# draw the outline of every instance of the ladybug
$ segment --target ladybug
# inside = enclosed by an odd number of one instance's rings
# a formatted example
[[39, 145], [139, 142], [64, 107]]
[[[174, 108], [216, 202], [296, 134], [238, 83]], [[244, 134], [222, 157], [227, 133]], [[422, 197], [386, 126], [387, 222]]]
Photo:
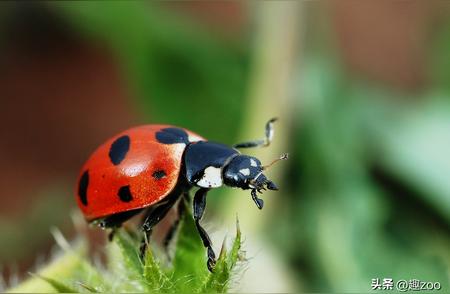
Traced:
[[[111, 238], [115, 228], [120, 227], [122, 223], [142, 212], [144, 213], [141, 229], [145, 232], [141, 247], [141, 257], [145, 251], [152, 229], [168, 212], [182, 195], [187, 199], [190, 188], [198, 187], [193, 200], [193, 215], [198, 232], [207, 252], [207, 267], [212, 272], [216, 259], [209, 236], [200, 223], [205, 209], [207, 191], [224, 185], [251, 191], [252, 198], [258, 208], [262, 210], [264, 202], [256, 195], [264, 190], [278, 190], [277, 186], [264, 175], [263, 171], [278, 160], [287, 159], [287, 153], [267, 166], [263, 166], [257, 158], [241, 154], [237, 149], [267, 146], [271, 143], [274, 134], [273, 127], [275, 118], [268, 121], [265, 128], [265, 139], [246, 142], [230, 146], [209, 141], [189, 130], [168, 125], [144, 125], [129, 129], [109, 139], [94, 152], [83, 166], [78, 181], [77, 202], [87, 221], [112, 230]], [[172, 235], [175, 228], [168, 235]], [[183, 210], [179, 206], [179, 212]]]

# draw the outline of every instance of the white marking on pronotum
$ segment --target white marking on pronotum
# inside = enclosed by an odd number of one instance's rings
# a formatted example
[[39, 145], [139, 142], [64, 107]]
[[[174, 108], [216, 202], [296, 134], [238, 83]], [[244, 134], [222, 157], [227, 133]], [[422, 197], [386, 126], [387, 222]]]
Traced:
[[221, 169], [216, 167], [210, 166], [204, 170], [204, 173], [202, 177], [196, 184], [201, 187], [208, 188], [214, 188], [222, 186], [223, 182], [221, 173]]
[[246, 176], [250, 175], [250, 169], [248, 168], [243, 169], [239, 170], [240, 173]]
[[189, 134], [188, 137], [188, 141], [191, 142], [197, 142], [201, 140], [199, 137], [195, 136]]
[[251, 166], [256, 167], [257, 167], [257, 163], [254, 159], [250, 159]]

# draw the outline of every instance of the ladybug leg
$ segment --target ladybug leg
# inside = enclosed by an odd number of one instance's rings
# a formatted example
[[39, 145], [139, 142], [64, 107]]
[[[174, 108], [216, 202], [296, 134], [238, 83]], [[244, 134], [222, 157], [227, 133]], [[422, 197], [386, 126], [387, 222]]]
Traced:
[[259, 198], [257, 195], [257, 191], [256, 189], [252, 189], [251, 194], [253, 200], [258, 208], [258, 209], [262, 209], [264, 205], [264, 203], [263, 199]]
[[117, 229], [121, 227], [123, 223], [131, 218], [137, 214], [141, 213], [143, 209], [136, 209], [138, 210], [126, 211], [128, 212], [119, 213], [103, 218], [104, 219], [94, 221], [94, 224], [95, 223], [103, 229], [111, 229], [111, 230], [108, 235], [108, 241], [112, 241], [114, 236]]
[[140, 257], [143, 258], [147, 249], [148, 242], [150, 238], [153, 228], [156, 225], [165, 217], [168, 212], [173, 206], [177, 198], [173, 198], [166, 202], [161, 204], [156, 207], [149, 209], [144, 217], [144, 221], [141, 227], [144, 232], [144, 237], [141, 242], [140, 251]]
[[[186, 210], [185, 197], [180, 198], [177, 208], [177, 218], [172, 225], [169, 230], [164, 239], [163, 245], [166, 253], [170, 261], [169, 246], [179, 226], [181, 220]], [[184, 195], [188, 194], [189, 193], [185, 193]]]
[[201, 226], [200, 221], [203, 215], [206, 205], [206, 196], [209, 189], [205, 188], [200, 188], [196, 193], [194, 197], [193, 203], [193, 207], [194, 217], [195, 223], [200, 236], [203, 242], [204, 247], [207, 248], [207, 253], [208, 257], [207, 266], [209, 271], [212, 272], [216, 263], [216, 259], [215, 254], [213, 250], [211, 241], [205, 229]]
[[104, 229], [109, 228], [117, 228], [121, 227], [122, 223], [123, 223], [138, 214], [142, 212], [142, 209], [135, 209], [137, 210], [133, 210], [120, 213], [117, 213], [102, 219], [93, 221], [93, 223], [97, 224], [99, 226]]
[[269, 146], [272, 141], [274, 133], [273, 123], [278, 119], [276, 118], [272, 118], [266, 123], [265, 128], [265, 138], [263, 139], [251, 141], [244, 142], [233, 145], [233, 148], [238, 148], [236, 149], [243, 148], [265, 147]]
[[111, 228], [113, 229], [109, 232], [107, 237], [109, 242], [113, 242], [112, 241], [114, 238], [116, 232], [116, 228]]

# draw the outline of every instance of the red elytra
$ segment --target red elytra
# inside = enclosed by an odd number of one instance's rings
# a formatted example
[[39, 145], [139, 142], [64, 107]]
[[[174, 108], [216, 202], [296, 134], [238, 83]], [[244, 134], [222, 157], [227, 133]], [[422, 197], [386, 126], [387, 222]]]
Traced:
[[[118, 213], [146, 207], [159, 202], [169, 194], [175, 187], [180, 173], [182, 157], [187, 144], [162, 144], [156, 140], [155, 134], [162, 129], [174, 127], [169, 125], [143, 125], [125, 131], [109, 139], [94, 152], [82, 168], [78, 181], [80, 183], [87, 180], [84, 193], [90, 197], [80, 198], [80, 185], [77, 195], [77, 202], [85, 217], [89, 221]], [[129, 137], [129, 145], [123, 160], [116, 164], [110, 158], [111, 147], [117, 140], [125, 136]], [[134, 201], [125, 201], [119, 197], [119, 191], [127, 186]], [[186, 129], [182, 129], [189, 135], [190, 142], [204, 140], [202, 137]]]

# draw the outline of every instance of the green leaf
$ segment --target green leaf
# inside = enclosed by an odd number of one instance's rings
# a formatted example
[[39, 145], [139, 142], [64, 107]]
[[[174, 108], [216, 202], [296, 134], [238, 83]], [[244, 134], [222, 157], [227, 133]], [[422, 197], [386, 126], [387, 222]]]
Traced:
[[232, 249], [228, 257], [228, 262], [231, 268], [233, 268], [238, 260], [242, 259], [241, 253], [240, 248], [241, 250], [241, 232], [238, 219], [236, 216], [236, 236], [233, 243]]
[[218, 260], [214, 269], [214, 272], [209, 275], [200, 291], [202, 293], [208, 293], [213, 292], [222, 293], [226, 292], [226, 286], [229, 279], [229, 273], [227, 261], [227, 252], [225, 246], [225, 240], [224, 240]]
[[208, 271], [206, 265], [206, 251], [198, 234], [190, 209], [187, 209], [186, 212], [180, 221], [180, 227], [173, 264], [173, 279], [176, 283], [177, 288], [182, 292], [192, 292], [192, 289], [198, 288], [207, 275]]
[[91, 293], [100, 293], [100, 291], [99, 291], [95, 288], [89, 285], [79, 282], [77, 284], [84, 289]]
[[[82, 257], [86, 250], [86, 245], [83, 241], [73, 246], [72, 250], [65, 251], [63, 255], [57, 258], [38, 271], [40, 276], [50, 277], [55, 280], [68, 280], [79, 274], [84, 272], [84, 261]], [[22, 293], [39, 292], [44, 293], [54, 292], [55, 288], [46, 281], [40, 278], [35, 275], [27, 279], [17, 286], [8, 290], [9, 293]]]
[[[213, 275], [209, 273], [206, 266], [206, 251], [198, 234], [191, 212], [187, 211], [180, 224], [181, 225], [173, 263], [172, 267], [167, 268], [161, 265], [154, 249], [148, 248], [143, 265], [138, 255], [139, 241], [124, 229], [118, 229], [112, 242], [108, 244], [107, 258], [108, 262], [106, 267], [93, 267], [87, 258], [85, 242], [80, 242], [82, 246], [72, 247], [59, 232], [55, 233], [55, 237], [64, 250], [64, 255], [43, 269], [37, 274], [17, 287], [9, 290], [9, 292], [51, 292], [55, 291], [67, 293], [80, 292], [149, 292], [156, 293], [179, 292], [226, 292], [236, 264], [240, 257], [241, 235], [238, 225], [236, 237], [233, 242], [232, 250], [228, 253], [223, 244]], [[74, 288], [70, 287], [66, 283], [79, 286]]]
[[142, 276], [143, 272], [143, 265], [140, 259], [138, 249], [140, 245], [136, 244], [124, 230], [118, 230], [115, 234], [114, 238], [114, 242], [119, 248], [122, 255], [123, 261], [128, 271], [132, 271], [136, 274]]
[[68, 286], [64, 283], [58, 281], [58, 280], [42, 276], [42, 275], [31, 273], [31, 275], [39, 278], [47, 282], [48, 283], [60, 293], [76, 293], [80, 292], [76, 290], [75, 289]]
[[228, 254], [225, 247], [225, 239], [218, 259], [216, 265], [214, 272], [209, 275], [201, 287], [199, 293], [210, 293], [212, 292], [223, 293], [227, 292], [230, 280], [235, 268], [236, 263], [240, 258], [241, 238], [241, 234], [238, 220], [236, 220], [236, 237], [234, 238], [233, 245], [231, 250]]
[[[52, 234], [56, 242], [61, 249], [65, 252], [69, 254], [75, 253], [75, 255], [79, 261], [78, 270], [74, 272], [72, 277], [74, 281], [82, 287], [90, 292], [92, 292], [89, 288], [91, 287], [87, 286], [91, 284], [97, 285], [97, 288], [106, 291], [111, 290], [101, 273], [94, 267], [92, 265], [84, 256], [86, 249], [82, 250], [75, 250], [71, 244], [67, 241], [59, 229], [52, 229]], [[83, 248], [87, 247], [87, 241], [83, 239], [80, 239], [78, 247]], [[97, 291], [96, 289], [93, 290]]]
[[147, 251], [146, 251], [144, 268], [143, 273], [145, 281], [148, 283], [148, 287], [151, 292], [167, 292], [174, 288], [174, 284], [164, 272], [162, 271], [158, 262], [153, 255], [152, 248], [149, 247]]
[[143, 265], [140, 259], [138, 250], [139, 246], [139, 242], [131, 238], [131, 236], [124, 229], [119, 229], [115, 234], [114, 239], [108, 247], [108, 270], [105, 276], [109, 277], [109, 283], [113, 292], [143, 292], [147, 291], [147, 285], [143, 276]]

